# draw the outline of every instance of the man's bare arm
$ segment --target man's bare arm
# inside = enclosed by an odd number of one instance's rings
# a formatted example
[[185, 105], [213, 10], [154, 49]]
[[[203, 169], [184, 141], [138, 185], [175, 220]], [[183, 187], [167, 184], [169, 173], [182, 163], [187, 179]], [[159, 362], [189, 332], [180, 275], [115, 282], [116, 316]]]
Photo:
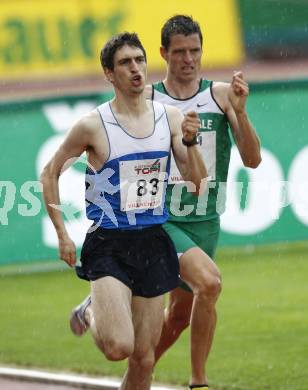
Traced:
[[182, 176], [185, 181], [193, 182], [195, 184], [196, 188], [195, 194], [199, 194], [202, 184], [206, 184], [204, 180], [207, 176], [207, 171], [201, 154], [199, 150], [199, 145], [195, 145], [187, 147], [183, 145], [182, 139], [189, 143], [194, 140], [200, 127], [200, 120], [197, 113], [193, 112], [187, 113], [185, 117], [183, 115], [176, 107], [166, 106], [166, 108], [172, 135], [172, 148], [175, 160], [175, 161]]
[[214, 96], [215, 96], [227, 115], [235, 141], [239, 150], [243, 163], [246, 167], [255, 168], [261, 163], [260, 145], [260, 141], [252, 124], [248, 117], [246, 109], [246, 101], [249, 94], [249, 89], [248, 85], [243, 78], [242, 72], [236, 72], [233, 76], [231, 84], [223, 83], [215, 83], [213, 87]]
[[68, 263], [68, 265], [73, 266], [76, 262], [76, 249], [74, 243], [70, 238], [65, 227], [63, 217], [60, 208], [59, 184], [58, 181], [61, 173], [71, 165], [76, 158], [77, 158], [91, 145], [92, 131], [90, 126], [91, 120], [87, 116], [75, 124], [64, 141], [55, 154], [45, 167], [41, 175], [41, 181], [43, 185], [43, 197], [47, 211], [56, 230], [59, 241], [60, 258]]

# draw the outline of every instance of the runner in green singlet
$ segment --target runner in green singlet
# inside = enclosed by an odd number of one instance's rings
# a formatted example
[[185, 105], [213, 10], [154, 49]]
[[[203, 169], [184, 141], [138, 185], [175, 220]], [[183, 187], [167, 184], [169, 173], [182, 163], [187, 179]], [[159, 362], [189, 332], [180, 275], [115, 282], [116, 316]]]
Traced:
[[161, 54], [167, 64], [167, 74], [163, 82], [159, 82], [148, 88], [147, 93], [155, 100], [178, 107], [185, 113], [193, 109], [199, 113], [201, 124], [199, 140], [208, 171], [208, 188], [205, 194], [199, 197], [192, 195], [193, 189], [184, 183], [175, 165], [172, 166], [166, 198], [170, 213], [169, 221], [164, 227], [175, 243], [180, 260], [181, 279], [187, 283], [171, 292], [165, 315], [164, 325], [160, 341], [156, 349], [156, 361], [177, 339], [183, 330], [191, 324], [191, 362], [192, 370], [190, 388], [208, 389], [208, 379], [205, 368], [212, 343], [216, 324], [216, 314], [215, 305], [221, 290], [221, 277], [218, 268], [212, 260], [216, 249], [220, 228], [219, 216], [224, 210], [224, 190], [228, 172], [232, 135], [237, 145], [243, 162], [246, 167], [256, 168], [260, 162], [260, 142], [252, 125], [248, 118], [245, 106], [249, 90], [241, 72], [234, 73], [231, 83], [213, 82], [202, 79], [200, 75], [202, 48], [202, 35], [199, 24], [190, 17], [182, 15], [177, 15], [166, 21], [161, 33]]

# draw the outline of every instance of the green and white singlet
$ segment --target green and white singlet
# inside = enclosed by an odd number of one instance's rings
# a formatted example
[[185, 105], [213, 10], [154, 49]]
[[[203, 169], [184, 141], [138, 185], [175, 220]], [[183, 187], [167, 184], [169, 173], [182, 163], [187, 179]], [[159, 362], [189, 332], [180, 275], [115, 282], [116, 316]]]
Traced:
[[152, 99], [157, 101], [177, 107], [185, 114], [189, 111], [196, 111], [199, 115], [201, 122], [199, 138], [203, 156], [209, 176], [208, 189], [202, 196], [198, 197], [194, 195], [188, 190], [187, 186], [183, 181], [173, 159], [166, 196], [166, 201], [170, 214], [169, 221], [184, 222], [196, 222], [210, 220], [216, 218], [223, 213], [225, 206], [226, 185], [230, 158], [231, 143], [231, 139], [227, 117], [213, 97], [211, 81], [201, 79], [198, 92], [193, 96], [187, 99], [176, 99], [169, 95], [165, 88], [164, 84], [160, 82], [153, 84], [152, 93]]

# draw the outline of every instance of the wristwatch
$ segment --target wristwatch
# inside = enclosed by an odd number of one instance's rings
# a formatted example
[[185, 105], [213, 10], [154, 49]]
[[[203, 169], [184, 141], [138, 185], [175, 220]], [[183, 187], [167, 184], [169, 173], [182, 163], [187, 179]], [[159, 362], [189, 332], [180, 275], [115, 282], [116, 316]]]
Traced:
[[195, 145], [198, 144], [199, 144], [199, 140], [197, 135], [195, 135], [195, 137], [190, 141], [186, 141], [183, 137], [182, 140], [183, 145], [187, 146], [185, 147], [190, 147]]

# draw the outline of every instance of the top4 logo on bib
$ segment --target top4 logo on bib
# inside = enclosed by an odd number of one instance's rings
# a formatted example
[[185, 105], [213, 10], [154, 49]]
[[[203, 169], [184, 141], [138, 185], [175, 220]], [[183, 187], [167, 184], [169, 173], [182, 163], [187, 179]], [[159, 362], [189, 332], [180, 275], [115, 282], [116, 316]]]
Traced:
[[121, 201], [121, 211], [129, 211], [139, 209], [153, 209], [160, 206], [162, 203], [164, 191], [164, 184], [167, 178], [166, 170], [168, 157], [164, 157], [157, 159], [147, 159], [143, 160], [121, 161], [120, 164], [120, 179], [121, 187], [120, 191]]

